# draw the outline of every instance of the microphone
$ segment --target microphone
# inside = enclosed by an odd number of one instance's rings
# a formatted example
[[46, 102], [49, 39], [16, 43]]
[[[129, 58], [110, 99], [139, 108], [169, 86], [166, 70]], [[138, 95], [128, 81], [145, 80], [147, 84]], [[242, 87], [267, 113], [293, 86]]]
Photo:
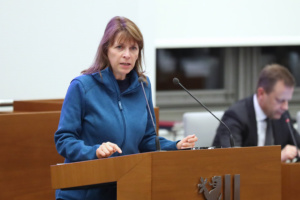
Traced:
[[178, 78], [173, 78], [173, 82], [175, 85], [179, 85], [180, 86], [193, 98], [203, 107], [212, 115], [222, 124], [226, 127], [229, 133], [230, 139], [230, 143], [231, 147], [234, 147], [234, 142], [232, 134], [230, 130], [226, 124], [217, 117], [203, 104], [190, 93], [184, 86], [180, 83]]
[[295, 139], [295, 137], [292, 130], [289, 117], [288, 117], [286, 113], [286, 120], [285, 120], [288, 126], [289, 131], [292, 137], [293, 142], [297, 149], [296, 163], [297, 162], [299, 162], [300, 161], [299, 154], [298, 152], [299, 148]]
[[155, 124], [153, 118], [150, 108], [147, 98], [144, 87], [143, 83], [144, 81], [145, 80], [141, 77], [139, 77], [138, 80], [140, 83], [142, 87], [143, 92], [145, 99], [147, 105], [148, 111], [150, 115], [153, 127], [155, 131], [156, 135], [155, 141], [156, 145], [156, 151], [161, 151], [160, 143], [159, 138], [157, 133]]

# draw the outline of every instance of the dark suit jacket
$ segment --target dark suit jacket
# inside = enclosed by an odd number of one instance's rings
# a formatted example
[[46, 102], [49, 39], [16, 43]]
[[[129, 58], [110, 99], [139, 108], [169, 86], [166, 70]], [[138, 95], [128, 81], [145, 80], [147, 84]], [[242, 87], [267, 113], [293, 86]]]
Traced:
[[[236, 103], [227, 110], [222, 117], [222, 121], [228, 126], [232, 133], [234, 140], [236, 146], [257, 146], [257, 140], [258, 140], [256, 119], [253, 100], [253, 96], [249, 97], [241, 100]], [[290, 117], [289, 112], [285, 112], [279, 120], [272, 120], [272, 125], [275, 145], [281, 145], [281, 148], [283, 148], [288, 144], [294, 145], [294, 143], [287, 124], [286, 121], [286, 117]], [[224, 125], [220, 124], [217, 130], [216, 135], [213, 142], [213, 146], [230, 147], [229, 132]], [[300, 144], [300, 137], [297, 131], [292, 127], [292, 130], [299, 147]]]

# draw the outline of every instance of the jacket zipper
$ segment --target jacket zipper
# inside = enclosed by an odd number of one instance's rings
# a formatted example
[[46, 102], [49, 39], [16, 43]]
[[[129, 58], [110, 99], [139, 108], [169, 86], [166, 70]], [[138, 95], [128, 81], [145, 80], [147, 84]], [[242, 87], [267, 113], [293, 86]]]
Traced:
[[126, 126], [125, 119], [123, 111], [123, 109], [121, 101], [120, 96], [118, 96], [118, 104], [122, 118], [124, 127], [124, 132], [123, 130], [124, 135], [123, 140], [120, 146], [120, 148], [122, 148], [126, 140]]
[[122, 105], [120, 99], [118, 99], [119, 110], [120, 108], [121, 112], [123, 110]]

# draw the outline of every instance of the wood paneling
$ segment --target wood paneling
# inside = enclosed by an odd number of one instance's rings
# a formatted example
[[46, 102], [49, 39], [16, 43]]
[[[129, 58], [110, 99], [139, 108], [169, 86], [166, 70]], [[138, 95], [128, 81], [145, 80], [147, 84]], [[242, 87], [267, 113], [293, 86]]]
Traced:
[[58, 125], [60, 114], [59, 110], [52, 112], [38, 112], [20, 113], [0, 114], [0, 131], [1, 135], [0, 156], [0, 189], [1, 187], [0, 199], [30, 200], [35, 199], [54, 199], [55, 190], [51, 186], [49, 166], [58, 163], [63, 162], [64, 159], [57, 153], [54, 141], [54, 134]]
[[285, 200], [293, 200], [300, 199], [299, 189], [300, 181], [300, 163], [282, 163], [282, 172], [281, 170], [282, 176], [282, 199]]
[[[13, 104], [13, 111], [16, 112], [22, 112], [41, 111], [59, 111], [61, 110], [64, 99], [46, 99], [44, 100], [22, 100], [14, 101]], [[158, 136], [159, 126], [159, 109], [158, 107], [154, 107], [155, 116], [156, 120], [156, 132]]]
[[14, 101], [13, 104], [13, 111], [15, 112], [34, 111], [60, 111], [63, 103], [64, 99], [49, 99], [45, 100], [24, 100]]

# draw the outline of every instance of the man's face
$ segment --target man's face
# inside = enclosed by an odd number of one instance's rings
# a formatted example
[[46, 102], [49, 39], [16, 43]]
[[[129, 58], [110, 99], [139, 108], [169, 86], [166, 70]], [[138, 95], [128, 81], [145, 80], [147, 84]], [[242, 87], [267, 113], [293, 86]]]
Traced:
[[268, 95], [266, 92], [263, 88], [258, 88], [258, 100], [261, 107], [264, 112], [269, 118], [274, 119], [280, 119], [282, 114], [286, 111], [288, 110], [288, 103], [292, 98], [294, 87], [289, 87], [285, 86], [283, 81], [281, 80], [275, 84], [273, 89]]

